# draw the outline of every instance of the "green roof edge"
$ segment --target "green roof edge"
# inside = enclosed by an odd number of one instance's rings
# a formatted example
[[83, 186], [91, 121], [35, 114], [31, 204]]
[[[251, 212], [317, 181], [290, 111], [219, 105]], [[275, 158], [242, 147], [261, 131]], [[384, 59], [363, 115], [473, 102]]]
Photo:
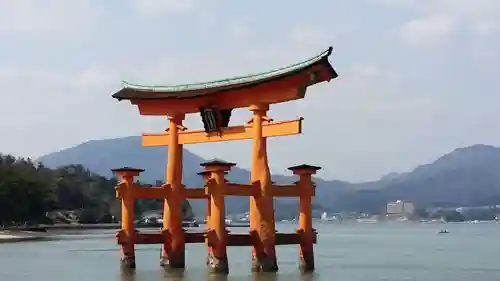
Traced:
[[203, 89], [234, 85], [256, 81], [288, 73], [314, 64], [331, 55], [333, 48], [329, 47], [327, 50], [307, 60], [290, 65], [280, 68], [260, 73], [247, 75], [207, 82], [173, 85], [144, 85], [128, 83], [127, 81], [122, 81], [123, 88], [127, 89], [143, 91], [160, 92], [168, 91], [169, 92], [177, 92]]

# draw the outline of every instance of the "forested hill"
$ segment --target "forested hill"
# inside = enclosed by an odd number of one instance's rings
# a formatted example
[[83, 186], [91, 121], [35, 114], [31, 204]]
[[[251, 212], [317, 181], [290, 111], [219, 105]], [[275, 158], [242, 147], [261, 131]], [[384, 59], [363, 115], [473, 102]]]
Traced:
[[[41, 163], [34, 163], [31, 159], [16, 158], [12, 155], [0, 155], [0, 225], [5, 226], [20, 224], [26, 224], [60, 222], [78, 222], [82, 223], [113, 222], [113, 216], [119, 218], [120, 212], [120, 203], [115, 197], [115, 191], [116, 179], [112, 177], [104, 177], [87, 169], [81, 165], [68, 165], [53, 169], [47, 168]], [[156, 209], [161, 209], [163, 201], [159, 203], [152, 200], [143, 200], [136, 203], [136, 211], [137, 215], [147, 210]], [[188, 203], [184, 206], [186, 215], [190, 212]], [[72, 213], [72, 218], [65, 216]]]

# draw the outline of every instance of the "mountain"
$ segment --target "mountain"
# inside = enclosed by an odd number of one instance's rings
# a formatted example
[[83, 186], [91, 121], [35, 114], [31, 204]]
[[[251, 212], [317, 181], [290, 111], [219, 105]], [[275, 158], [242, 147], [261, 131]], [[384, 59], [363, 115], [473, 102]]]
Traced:
[[431, 164], [422, 165], [410, 172], [385, 183], [383, 187], [384, 191], [393, 199], [400, 197], [405, 197], [421, 205], [444, 206], [472, 206], [496, 204], [500, 203], [500, 149], [492, 146], [484, 145], [476, 145], [457, 149], [439, 158]]
[[[155, 184], [158, 179], [164, 181], [166, 168], [168, 151], [168, 147], [142, 147], [141, 137], [132, 136], [123, 138], [89, 141], [68, 149], [46, 155], [38, 159], [47, 167], [52, 168], [74, 164], [80, 164], [94, 172], [107, 177], [113, 177], [111, 169], [126, 166], [142, 168], [146, 170], [139, 179], [143, 183]], [[188, 187], [200, 187], [204, 184], [197, 172], [203, 171], [199, 164], [206, 160], [184, 149], [183, 156], [183, 183]], [[250, 199], [242, 197], [227, 197], [226, 202], [228, 212], [235, 213], [242, 213], [248, 211]], [[248, 183], [250, 179], [250, 172], [234, 166], [227, 178], [236, 183]], [[281, 199], [275, 204], [283, 206], [283, 213], [297, 212], [298, 208], [295, 199]], [[195, 214], [203, 214], [206, 209], [206, 200], [189, 200]], [[279, 183], [290, 183], [297, 180], [295, 177], [279, 176], [273, 176], [273, 180]]]
[[[378, 181], [351, 185], [352, 190], [332, 199], [331, 206], [338, 206], [343, 210], [351, 210], [372, 212], [379, 211], [385, 206], [386, 202], [400, 199], [410, 201], [421, 207], [448, 207], [494, 205], [500, 204], [500, 148], [486, 145], [474, 145], [469, 147], [459, 148], [439, 158], [432, 163], [419, 166], [409, 173], [391, 174], [382, 178]], [[321, 204], [327, 206], [326, 202], [320, 201]]]
[[[355, 184], [341, 181], [326, 181], [319, 178], [314, 179], [317, 185], [315, 202], [316, 212], [327, 211], [355, 211], [376, 212], [383, 209], [388, 201], [401, 199], [411, 201], [420, 206], [464, 206], [500, 204], [500, 148], [484, 145], [476, 145], [457, 149], [439, 158], [430, 164], [422, 165], [407, 173], [392, 173], [376, 181]], [[142, 148], [140, 137], [127, 137], [125, 138], [89, 141], [80, 145], [44, 156], [39, 159], [45, 166], [53, 168], [71, 164], [82, 164], [90, 170], [108, 177], [113, 176], [110, 169], [127, 165], [147, 169], [140, 178], [141, 182], [154, 184], [158, 180], [164, 180], [167, 160], [167, 147]], [[203, 181], [196, 173], [202, 170], [199, 165], [206, 160], [184, 149], [183, 183], [189, 187], [200, 187]], [[281, 198], [276, 200], [277, 217], [296, 215], [298, 210], [297, 199]], [[248, 210], [248, 198], [238, 197], [228, 197], [226, 200], [228, 213], [244, 212]], [[239, 183], [249, 183], [250, 171], [234, 167], [228, 176], [231, 181]], [[205, 200], [190, 200], [195, 214], [203, 214], [207, 208]], [[273, 181], [280, 183], [290, 183], [296, 180], [294, 176], [273, 175]]]
[[404, 175], [405, 174], [394, 172], [390, 172], [392, 173], [387, 174], [380, 178], [380, 181], [383, 182], [387, 181], [391, 181]]

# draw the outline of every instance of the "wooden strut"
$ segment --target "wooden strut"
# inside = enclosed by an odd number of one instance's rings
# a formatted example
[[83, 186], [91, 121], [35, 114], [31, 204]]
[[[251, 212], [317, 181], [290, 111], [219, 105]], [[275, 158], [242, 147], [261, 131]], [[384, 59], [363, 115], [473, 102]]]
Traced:
[[[225, 128], [221, 128], [221, 133], [217, 132], [207, 133], [203, 130], [183, 130], [177, 133], [178, 135], [178, 144], [190, 144], [216, 142], [227, 141], [251, 139], [253, 138], [253, 125], [245, 125], [243, 126], [234, 126]], [[266, 119], [267, 123], [262, 125], [262, 137], [275, 137], [302, 134], [302, 124], [303, 118], [298, 118], [300, 119], [277, 122], [272, 122], [272, 119]], [[171, 141], [170, 129], [167, 129], [164, 133], [156, 134], [142, 134], [142, 145], [145, 147], [168, 146]]]
[[[135, 199], [166, 199], [171, 193], [170, 185], [166, 184], [159, 186], [141, 186], [134, 184], [132, 187]], [[260, 186], [258, 182], [253, 184], [238, 184], [227, 182], [224, 191], [224, 196], [241, 196], [246, 197], [251, 196], [260, 197]], [[272, 197], [299, 197], [301, 193], [301, 184], [279, 185], [273, 184], [271, 193]], [[185, 187], [183, 184], [183, 193], [178, 194], [178, 198], [185, 199], [209, 199], [210, 194], [206, 187], [202, 188], [197, 188]], [[121, 182], [116, 186], [117, 199], [122, 199], [124, 195], [123, 194], [128, 187], [125, 187], [125, 183]]]

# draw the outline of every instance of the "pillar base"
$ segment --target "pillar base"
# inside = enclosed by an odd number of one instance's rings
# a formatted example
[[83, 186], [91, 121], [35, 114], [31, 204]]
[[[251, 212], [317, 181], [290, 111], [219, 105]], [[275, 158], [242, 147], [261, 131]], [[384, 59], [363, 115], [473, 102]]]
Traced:
[[207, 256], [207, 263], [208, 269], [210, 273], [221, 273], [228, 274], [229, 272], [228, 260], [227, 256], [222, 257], [224, 258], [219, 258], [214, 255], [210, 252]]
[[166, 269], [184, 269], [185, 267], [185, 259], [184, 255], [171, 255], [170, 257], [168, 256], [162, 256], [160, 259], [160, 266], [164, 267]]
[[122, 257], [120, 260], [120, 268], [126, 270], [134, 269], [136, 268], [135, 257]]
[[314, 271], [315, 268], [314, 253], [313, 251], [307, 251], [309, 252], [304, 252], [299, 258], [299, 268], [301, 272], [310, 272]]
[[279, 269], [276, 257], [271, 256], [259, 257], [253, 256], [252, 259], [251, 271], [254, 272], [277, 272]]

